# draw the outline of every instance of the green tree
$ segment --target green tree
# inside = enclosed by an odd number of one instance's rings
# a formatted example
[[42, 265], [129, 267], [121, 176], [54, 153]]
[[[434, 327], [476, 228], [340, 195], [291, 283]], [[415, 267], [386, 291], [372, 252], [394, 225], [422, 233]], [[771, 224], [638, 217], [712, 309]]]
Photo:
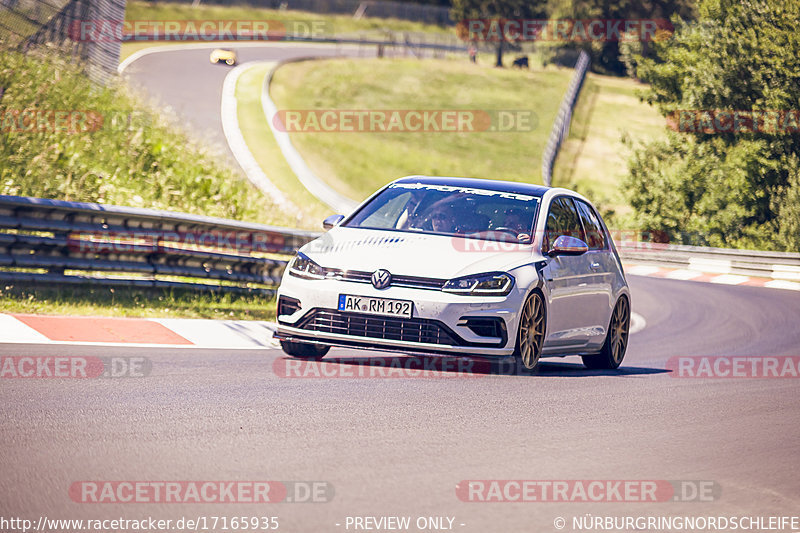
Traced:
[[501, 30], [496, 34], [497, 38], [490, 39], [496, 45], [496, 67], [502, 67], [503, 52], [508, 44], [514, 42], [507, 32], [502, 31], [504, 21], [528, 19], [540, 19], [545, 17], [547, 0], [454, 0], [451, 12], [451, 17], [457, 24], [457, 32], [461, 38], [470, 39], [467, 21], [480, 19], [495, 24], [500, 24]]
[[[552, 13], [556, 17], [568, 17], [578, 19], [633, 20], [652, 20], [663, 21], [667, 27], [671, 18], [677, 16], [684, 20], [692, 20], [695, 14], [695, 0], [573, 0], [566, 11], [562, 5], [559, 13]], [[651, 41], [612, 40], [598, 41], [578, 45], [586, 50], [592, 57], [592, 69], [600, 72], [625, 75], [626, 67], [624, 56], [631, 48], [646, 58], [650, 54]]]
[[[630, 162], [630, 172], [623, 185], [640, 225], [646, 229], [661, 229], [682, 242], [726, 246], [800, 250], [800, 126], [797, 113], [800, 108], [800, 37], [795, 29], [800, 16], [800, 3], [775, 0], [702, 0], [698, 7], [699, 23], [689, 25], [675, 19], [676, 32], [671, 40], [655, 44], [654, 58], [637, 57], [637, 76], [651, 85], [644, 97], [669, 119], [678, 131], [670, 134], [667, 140], [636, 147]], [[756, 122], [753, 131], [712, 119], [734, 111], [755, 112], [755, 117], [781, 117], [771, 122]]]

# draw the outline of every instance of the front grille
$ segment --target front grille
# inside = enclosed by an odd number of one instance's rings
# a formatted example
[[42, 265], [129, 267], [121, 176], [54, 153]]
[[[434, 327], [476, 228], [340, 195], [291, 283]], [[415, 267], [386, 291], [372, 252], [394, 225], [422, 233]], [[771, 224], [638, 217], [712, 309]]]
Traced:
[[308, 330], [362, 337], [409, 342], [448, 345], [456, 345], [460, 344], [438, 321], [426, 319], [409, 319], [390, 317], [374, 316], [320, 309], [315, 309], [307, 314], [296, 327]]
[[[445, 279], [412, 276], [396, 275], [392, 274], [392, 280], [390, 286], [422, 289], [441, 290], [447, 280]], [[350, 270], [346, 271], [338, 269], [325, 268], [323, 275], [330, 278], [362, 283], [371, 283], [372, 272]]]
[[408, 276], [393, 276], [392, 281], [392, 285], [396, 286], [418, 288], [432, 289], [441, 290], [447, 280], [443, 279]]

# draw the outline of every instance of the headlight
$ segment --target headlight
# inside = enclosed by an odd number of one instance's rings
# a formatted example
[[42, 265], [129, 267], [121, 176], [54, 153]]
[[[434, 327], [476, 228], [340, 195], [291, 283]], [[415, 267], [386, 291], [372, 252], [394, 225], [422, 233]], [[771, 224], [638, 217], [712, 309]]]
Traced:
[[325, 275], [325, 269], [319, 265], [302, 253], [298, 253], [289, 265], [289, 273], [298, 277], [313, 279], [322, 279]]
[[479, 295], [505, 295], [509, 293], [514, 283], [514, 278], [506, 273], [495, 272], [461, 277], [452, 279], [446, 282], [442, 289], [443, 291], [460, 294]]

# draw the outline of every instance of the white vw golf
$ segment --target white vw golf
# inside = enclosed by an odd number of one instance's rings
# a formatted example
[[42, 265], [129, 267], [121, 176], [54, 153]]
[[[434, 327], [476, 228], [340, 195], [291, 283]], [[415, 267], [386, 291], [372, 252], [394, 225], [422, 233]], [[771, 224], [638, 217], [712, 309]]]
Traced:
[[608, 230], [590, 202], [573, 191], [503, 181], [413, 176], [394, 181], [363, 202], [350, 216], [333, 215], [323, 222], [328, 233], [302, 247], [285, 271], [278, 294], [277, 336], [285, 353], [298, 358], [322, 358], [332, 346], [458, 356], [513, 357], [527, 369], [535, 369], [540, 357], [580, 355], [586, 367], [613, 369], [621, 364], [627, 346], [630, 317], [630, 297], [622, 266]]

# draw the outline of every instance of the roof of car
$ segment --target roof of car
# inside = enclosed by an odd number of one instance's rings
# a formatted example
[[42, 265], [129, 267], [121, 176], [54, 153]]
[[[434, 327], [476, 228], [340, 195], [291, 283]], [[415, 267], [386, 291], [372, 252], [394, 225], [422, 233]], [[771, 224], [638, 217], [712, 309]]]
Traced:
[[499, 191], [530, 195], [540, 197], [544, 195], [550, 189], [547, 187], [525, 183], [475, 178], [445, 177], [423, 176], [408, 176], [397, 180], [393, 183], [418, 183], [431, 184], [494, 190]]

